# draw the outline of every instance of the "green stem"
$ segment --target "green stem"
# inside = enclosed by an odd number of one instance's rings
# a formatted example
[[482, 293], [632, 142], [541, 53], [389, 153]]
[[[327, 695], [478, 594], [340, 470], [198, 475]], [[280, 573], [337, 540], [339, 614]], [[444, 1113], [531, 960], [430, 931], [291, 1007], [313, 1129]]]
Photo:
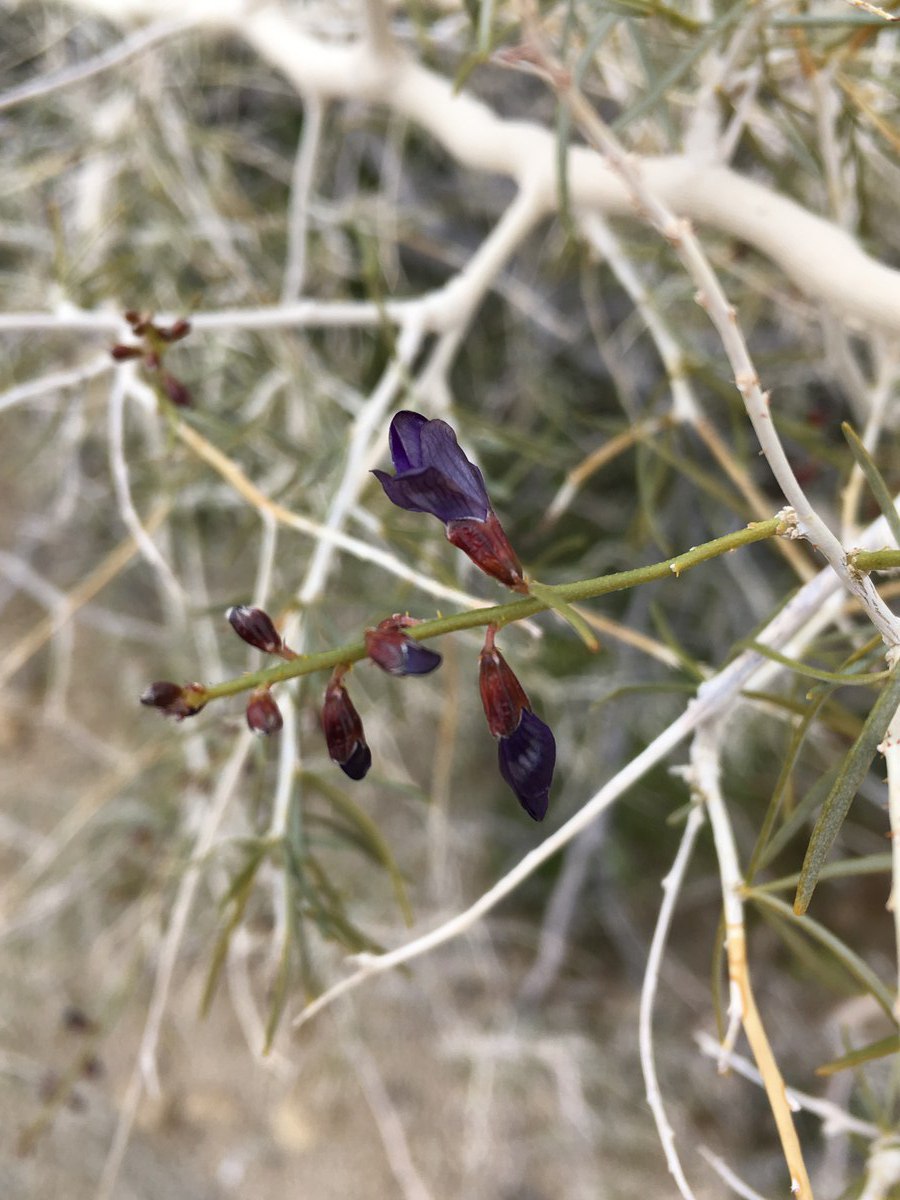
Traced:
[[[594, 598], [664, 578], [678, 577], [685, 571], [735, 549], [773, 537], [786, 531], [782, 518], [774, 517], [696, 547], [659, 563], [573, 583], [542, 587], [542, 592], [552, 593], [559, 602], [576, 602]], [[306, 655], [205, 688], [205, 702], [262, 686], [356, 662], [366, 657], [365, 644], [359, 641], [329, 651]], [[531, 596], [504, 604], [473, 610], [419, 623], [405, 631], [415, 640], [426, 640], [446, 634], [487, 625], [503, 626], [547, 610], [553, 606], [545, 599]]]
[[847, 556], [850, 565], [860, 571], [865, 572], [900, 568], [900, 550], [892, 549], [884, 549], [875, 551], [861, 551], [852, 552]]

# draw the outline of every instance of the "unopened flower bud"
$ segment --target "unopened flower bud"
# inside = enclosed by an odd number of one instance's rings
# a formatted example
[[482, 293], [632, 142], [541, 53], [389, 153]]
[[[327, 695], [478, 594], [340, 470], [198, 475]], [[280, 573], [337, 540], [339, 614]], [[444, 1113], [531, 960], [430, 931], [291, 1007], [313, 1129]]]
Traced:
[[160, 709], [166, 715], [171, 716], [180, 721], [199, 712], [205, 705], [205, 689], [198, 682], [183, 686], [169, 681], [157, 681], [148, 686], [140, 698], [140, 702], [144, 705]]
[[534, 820], [541, 821], [546, 814], [556, 757], [556, 746], [552, 731], [532, 710], [528, 697], [514, 673], [494, 645], [495, 629], [489, 626], [479, 662], [479, 680], [482, 702], [490, 731], [498, 741], [498, 764], [502, 776], [515, 793], [521, 805]]
[[250, 645], [266, 653], [280, 654], [284, 648], [282, 639], [269, 615], [260, 608], [245, 606], [233, 606], [227, 610], [226, 617], [237, 635]]
[[399, 676], [426, 674], [436, 669], [442, 661], [441, 655], [411, 638], [404, 630], [417, 623], [411, 618], [397, 614], [378, 623], [374, 629], [367, 629], [364, 634], [367, 653], [370, 659], [391, 675]]
[[144, 352], [142, 348], [119, 343], [113, 346], [110, 351], [111, 357], [117, 362], [122, 362], [140, 358]]
[[191, 327], [190, 322], [185, 319], [179, 319], [167, 328], [160, 328], [158, 331], [160, 337], [166, 342], [171, 343], [179, 341], [186, 337], [190, 333]]
[[172, 404], [178, 407], [189, 407], [192, 402], [192, 395], [186, 385], [169, 372], [163, 372], [161, 378], [162, 387], [165, 394]]
[[338, 667], [335, 671], [326, 690], [322, 714], [322, 726], [330, 756], [352, 780], [360, 780], [365, 776], [371, 764], [371, 753], [366, 742], [361, 719], [341, 681], [346, 669]]
[[251, 692], [246, 711], [246, 717], [249, 728], [254, 732], [264, 736], [268, 736], [281, 730], [284, 722], [279, 708], [270, 691], [269, 686], [263, 686]]

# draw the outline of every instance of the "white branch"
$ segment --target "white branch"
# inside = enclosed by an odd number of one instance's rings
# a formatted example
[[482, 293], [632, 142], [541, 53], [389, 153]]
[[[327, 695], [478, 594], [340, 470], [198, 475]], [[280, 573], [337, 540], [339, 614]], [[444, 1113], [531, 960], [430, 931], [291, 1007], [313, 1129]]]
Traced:
[[660, 969], [673, 914], [696, 839], [704, 820], [703, 808], [695, 804], [691, 809], [672, 868], [662, 882], [663, 896], [651, 944], [641, 992], [639, 1022], [639, 1045], [641, 1065], [645, 1083], [647, 1100], [652, 1112], [669, 1170], [684, 1200], [694, 1200], [694, 1195], [686, 1179], [675, 1144], [675, 1136], [666, 1112], [656, 1070], [652, 1030], [653, 1010]]

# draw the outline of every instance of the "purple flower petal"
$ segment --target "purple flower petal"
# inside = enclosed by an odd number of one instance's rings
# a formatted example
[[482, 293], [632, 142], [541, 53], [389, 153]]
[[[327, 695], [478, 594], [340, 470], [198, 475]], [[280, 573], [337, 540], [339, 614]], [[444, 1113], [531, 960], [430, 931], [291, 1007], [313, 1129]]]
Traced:
[[373, 471], [391, 502], [409, 511], [430, 513], [445, 523], [456, 520], [473, 519], [484, 519], [480, 501], [474, 502], [471, 494], [461, 490], [446, 476], [433, 466], [392, 477], [381, 470]]
[[402, 647], [403, 675], [424, 675], [438, 668], [442, 661], [442, 657], [439, 653], [409, 638]]
[[357, 781], [362, 779], [368, 771], [371, 765], [371, 752], [366, 742], [357, 742], [349, 758], [338, 764], [348, 777]]
[[541, 821], [546, 814], [556, 757], [555, 739], [549, 727], [530, 710], [524, 710], [518, 728], [511, 734], [498, 740], [498, 760], [502, 776], [515, 793], [525, 811], [536, 821]]
[[427, 421], [421, 432], [422, 466], [433, 466], [463, 493], [469, 496], [474, 506], [467, 515], [485, 520], [491, 508], [482, 473], [469, 460], [459, 445], [454, 430], [442, 420]]
[[427, 512], [445, 522], [464, 519], [486, 521], [491, 509], [482, 474], [468, 459], [459, 445], [453, 429], [442, 420], [429, 420], [414, 411], [400, 411], [391, 422], [389, 441], [396, 474], [393, 478], [382, 471], [374, 472], [392, 502], [408, 511]]
[[421, 430], [430, 422], [421, 414], [407, 410], [402, 410], [395, 415], [391, 423], [389, 434], [390, 451], [395, 470], [400, 473], [416, 469], [422, 465], [421, 448]]

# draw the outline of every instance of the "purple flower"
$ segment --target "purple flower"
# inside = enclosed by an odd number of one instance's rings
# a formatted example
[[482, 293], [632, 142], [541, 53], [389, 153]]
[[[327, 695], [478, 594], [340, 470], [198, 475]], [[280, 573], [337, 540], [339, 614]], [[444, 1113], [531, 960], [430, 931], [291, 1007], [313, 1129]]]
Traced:
[[347, 670], [345, 666], [336, 668], [326, 690], [322, 714], [322, 726], [330, 756], [352, 780], [360, 780], [365, 776], [371, 764], [371, 753], [366, 742], [361, 719], [342, 683], [342, 679]]
[[393, 477], [380, 470], [373, 471], [391, 502], [409, 511], [429, 513], [445, 523], [448, 540], [467, 554], [482, 570], [514, 590], [527, 591], [520, 564], [490, 503], [482, 474], [469, 460], [459, 445], [454, 430], [443, 420], [430, 420], [415, 411], [400, 411], [392, 419], [389, 435], [390, 451], [396, 473]]
[[490, 731], [498, 740], [498, 761], [501, 775], [515, 793], [525, 811], [536, 821], [541, 821], [546, 814], [556, 757], [555, 739], [549, 727], [534, 714], [527, 696], [519, 681], [494, 644], [495, 629], [489, 625], [479, 661], [479, 682], [483, 706]]
[[379, 622], [377, 627], [365, 630], [364, 636], [367, 653], [370, 659], [391, 675], [400, 676], [426, 674], [436, 669], [442, 662], [441, 655], [418, 642], [405, 633], [404, 629], [419, 623], [413, 618], [398, 614]]

